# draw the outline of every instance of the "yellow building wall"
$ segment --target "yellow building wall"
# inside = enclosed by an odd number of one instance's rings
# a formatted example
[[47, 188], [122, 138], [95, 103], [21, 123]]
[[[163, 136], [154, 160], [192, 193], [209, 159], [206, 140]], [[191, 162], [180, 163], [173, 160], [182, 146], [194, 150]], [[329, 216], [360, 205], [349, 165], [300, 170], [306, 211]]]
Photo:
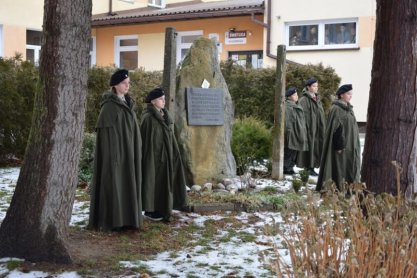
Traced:
[[160, 53], [164, 53], [164, 47], [165, 33], [155, 33], [151, 34], [145, 34], [139, 35], [138, 41], [138, 60], [141, 64], [146, 65], [146, 69], [152, 71], [159, 70], [163, 69], [164, 63], [163, 59], [155, 59], [155, 57], [159, 57]]
[[[147, 7], [147, 0], [136, 0], [130, 1], [116, 0], [112, 0], [112, 12], [118, 12], [116, 11], [135, 9], [140, 8]], [[99, 14], [108, 13], [110, 9], [110, 7], [109, 0], [93, 0], [92, 5], [92, 14]]]
[[359, 33], [359, 47], [362, 48], [373, 48], [374, 41], [375, 35], [376, 22], [376, 18], [368, 16], [369, 17], [359, 17], [358, 19]]
[[4, 57], [9, 57], [7, 58], [14, 57], [18, 53], [23, 55], [23, 59], [26, 60], [26, 28], [21, 26], [11, 26], [7, 25], [3, 27], [3, 37], [5, 42], [3, 46], [4, 47], [3, 52]]
[[23, 55], [23, 59], [26, 59], [26, 29], [40, 31], [42, 30], [43, 16], [43, 10], [44, 0], [1, 0], [0, 17], [0, 26], [2, 26], [3, 31], [2, 33], [3, 37], [1, 38], [3, 50], [2, 56], [8, 58], [15, 56], [16, 52]]
[[[147, 69], [158, 70], [162, 70], [163, 64], [165, 31], [166, 27], [171, 27], [175, 28], [177, 32], [203, 30], [203, 36], [207, 37], [211, 33], [215, 33], [219, 34], [219, 41], [222, 45], [221, 59], [224, 60], [228, 58], [228, 51], [237, 51], [262, 50], [263, 36], [263, 27], [251, 20], [249, 15], [244, 17], [235, 17], [215, 19], [208, 19], [184, 21], [182, 22], [178, 21], [167, 23], [154, 23], [150, 24], [94, 28], [93, 32], [96, 34], [96, 42], [97, 46], [96, 61], [98, 66], [111, 66], [114, 62], [114, 37], [124, 35], [139, 35], [139, 39], [138, 43], [139, 47], [139, 66]], [[247, 39], [246, 44], [225, 45], [225, 34], [230, 28], [234, 28], [238, 31], [247, 31]], [[147, 38], [151, 38], [151, 42], [145, 42]], [[150, 61], [149, 57], [153, 57], [153, 61]], [[145, 35], [154, 35], [152, 36], [143, 36]]]
[[4, 26], [23, 26], [29, 29], [40, 30], [42, 29], [43, 16], [43, 12], [44, 0], [1, 0], [0, 2], [1, 6], [0, 11], [0, 24]]

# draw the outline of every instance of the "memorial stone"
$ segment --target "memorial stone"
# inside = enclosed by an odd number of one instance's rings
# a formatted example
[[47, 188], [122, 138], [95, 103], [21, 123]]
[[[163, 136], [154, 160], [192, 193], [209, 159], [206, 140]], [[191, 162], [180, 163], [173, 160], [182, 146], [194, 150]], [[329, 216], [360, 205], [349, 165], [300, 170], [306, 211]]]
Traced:
[[[231, 149], [232, 126], [234, 114], [233, 103], [225, 81], [220, 69], [217, 48], [214, 41], [204, 38], [200, 38], [194, 42], [180, 66], [178, 71], [175, 107], [176, 112], [175, 119], [176, 135], [178, 140], [188, 182], [192, 184], [203, 184], [207, 182], [218, 181], [224, 178], [236, 176], [236, 164]], [[196, 98], [187, 93], [195, 94]], [[210, 88], [201, 88], [207, 87], [208, 83]]]

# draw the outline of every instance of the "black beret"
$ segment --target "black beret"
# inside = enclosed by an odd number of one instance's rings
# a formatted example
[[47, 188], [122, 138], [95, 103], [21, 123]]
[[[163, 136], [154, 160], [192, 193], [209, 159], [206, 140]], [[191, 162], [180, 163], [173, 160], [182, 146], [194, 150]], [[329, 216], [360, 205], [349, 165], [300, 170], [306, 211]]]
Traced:
[[315, 83], [319, 81], [318, 80], [314, 78], [312, 78], [308, 79], [305, 83], [305, 86], [310, 86]]
[[151, 91], [150, 91], [145, 100], [146, 103], [150, 103], [151, 101], [160, 97], [164, 95], [165, 95], [163, 89], [161, 88], [156, 88]]
[[110, 80], [110, 86], [114, 86], [119, 84], [121, 82], [127, 78], [128, 78], [128, 71], [124, 69], [120, 69], [113, 73]]
[[291, 87], [286, 91], [285, 96], [288, 97], [294, 94], [295, 93], [297, 93], [297, 89], [295, 87]]
[[341, 86], [340, 86], [337, 91], [336, 94], [337, 96], [338, 94], [338, 96], [351, 90], [352, 90], [352, 84], [345, 84]]

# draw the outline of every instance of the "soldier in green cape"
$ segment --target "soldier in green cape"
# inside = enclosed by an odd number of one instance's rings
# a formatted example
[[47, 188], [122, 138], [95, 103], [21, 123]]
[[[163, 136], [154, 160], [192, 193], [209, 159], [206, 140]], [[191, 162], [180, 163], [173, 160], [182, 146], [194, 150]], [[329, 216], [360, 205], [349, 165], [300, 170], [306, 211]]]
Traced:
[[344, 84], [336, 91], [337, 99], [333, 103], [328, 118], [323, 153], [316, 190], [320, 192], [323, 188], [323, 183], [330, 180], [336, 183], [337, 189], [343, 192], [345, 183], [360, 182], [360, 144], [358, 127], [354, 113], [352, 109], [353, 107], [350, 103], [352, 96], [352, 84]]

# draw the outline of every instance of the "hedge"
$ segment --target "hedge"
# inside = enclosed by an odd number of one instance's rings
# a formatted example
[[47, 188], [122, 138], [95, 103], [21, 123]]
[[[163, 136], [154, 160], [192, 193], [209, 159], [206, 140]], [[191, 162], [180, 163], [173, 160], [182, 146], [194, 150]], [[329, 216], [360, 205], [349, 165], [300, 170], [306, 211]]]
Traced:
[[[22, 61], [20, 56], [9, 59], [0, 59], [0, 117], [1, 121], [0, 132], [0, 164], [8, 163], [11, 158], [22, 159], [24, 154], [30, 127], [34, 96], [37, 89], [37, 82], [39, 74], [38, 69], [30, 63]], [[253, 117], [263, 122], [267, 128], [273, 125], [275, 82], [275, 68], [255, 69], [246, 68], [235, 64], [231, 61], [221, 62], [221, 68], [235, 105], [235, 118]], [[332, 98], [339, 84], [340, 79], [332, 68], [320, 65], [295, 65], [291, 64], [287, 66], [286, 86], [296, 86], [301, 93], [305, 80], [313, 76], [319, 80], [321, 94], [326, 112], [329, 108]], [[109, 67], [93, 67], [89, 72], [88, 90], [86, 111], [85, 132], [93, 132], [100, 109], [102, 94], [110, 89], [108, 84], [111, 74], [116, 69]], [[137, 104], [136, 111], [139, 118], [145, 105], [144, 98], [147, 92], [162, 83], [162, 71], [146, 71], [142, 68], [130, 73], [131, 85], [130, 92]]]
[[[274, 107], [276, 75], [275, 68], [253, 69], [234, 64], [231, 60], [221, 64], [223, 74], [235, 105], [235, 117], [240, 118], [253, 116], [265, 122], [268, 126], [272, 126], [274, 121]], [[319, 92], [322, 98], [324, 108], [327, 114], [330, 108], [333, 98], [341, 79], [331, 67], [325, 67], [321, 64], [315, 65], [306, 65], [288, 64], [286, 70], [286, 88], [293, 86], [297, 88], [300, 96], [303, 89], [305, 80], [314, 77], [318, 79], [319, 83]]]
[[30, 130], [34, 98], [37, 86], [37, 80], [39, 75], [38, 70], [33, 64], [22, 60], [21, 56], [17, 56], [9, 59], [0, 58], [0, 150], [0, 165], [8, 164], [22, 158], [24, 154]]

